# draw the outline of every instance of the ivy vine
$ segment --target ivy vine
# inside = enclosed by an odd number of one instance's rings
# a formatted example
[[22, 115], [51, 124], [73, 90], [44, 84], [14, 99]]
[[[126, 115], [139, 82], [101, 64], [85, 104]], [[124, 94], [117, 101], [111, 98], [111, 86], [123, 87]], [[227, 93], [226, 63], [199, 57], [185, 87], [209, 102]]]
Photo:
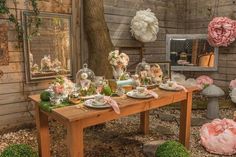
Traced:
[[[1, 0], [0, 3], [0, 14], [8, 16], [9, 21], [13, 23], [17, 32], [17, 37], [19, 42], [22, 42], [23, 40], [23, 30], [22, 26], [18, 20], [19, 19], [18, 17], [17, 10], [18, 12], [17, 6], [17, 2], [16, 0], [12, 0], [14, 5], [14, 13], [11, 13], [9, 8], [8, 8], [6, 4], [6, 0]], [[41, 19], [39, 17], [40, 12], [38, 8], [38, 4], [37, 1], [39, 0], [28, 0], [30, 3], [33, 9], [33, 20], [30, 20], [30, 25], [33, 24], [35, 25], [35, 29], [29, 34], [30, 37], [35, 36], [38, 34], [38, 30], [41, 23]]]

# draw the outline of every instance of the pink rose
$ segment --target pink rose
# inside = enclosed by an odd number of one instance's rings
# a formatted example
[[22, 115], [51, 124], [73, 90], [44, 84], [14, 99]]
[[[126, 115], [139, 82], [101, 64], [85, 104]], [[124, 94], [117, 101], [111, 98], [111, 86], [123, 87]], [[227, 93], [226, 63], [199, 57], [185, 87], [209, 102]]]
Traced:
[[231, 88], [229, 89], [233, 89], [236, 88], [236, 79], [231, 81], [229, 87]]
[[202, 89], [209, 85], [213, 84], [213, 79], [208, 76], [204, 75], [200, 76], [196, 79], [196, 81], [198, 86]]
[[53, 91], [57, 94], [63, 94], [64, 90], [64, 89], [63, 85], [56, 85], [53, 87]]
[[232, 43], [235, 39], [236, 35], [236, 23], [235, 21], [230, 19], [226, 17], [216, 17], [209, 23], [208, 28], [208, 41], [210, 45], [217, 47], [221, 46], [225, 46], [225, 47]]

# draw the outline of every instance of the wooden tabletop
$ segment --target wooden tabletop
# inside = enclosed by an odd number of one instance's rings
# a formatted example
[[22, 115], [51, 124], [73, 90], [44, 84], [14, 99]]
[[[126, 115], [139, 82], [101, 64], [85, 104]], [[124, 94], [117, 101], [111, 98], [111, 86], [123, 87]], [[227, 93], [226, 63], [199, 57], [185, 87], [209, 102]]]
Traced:
[[[117, 102], [120, 108], [121, 112], [121, 114], [116, 116], [118, 117], [128, 115], [127, 110], [127, 108], [131, 107], [135, 105], [135, 107], [137, 111], [133, 111], [134, 113], [138, 113], [138, 112], [152, 109], [159, 107], [163, 106], [184, 100], [186, 99], [186, 92], [182, 91], [176, 91], [174, 92], [157, 89], [154, 89], [155, 93], [156, 91], [159, 96], [158, 100], [154, 98], [148, 99], [135, 99], [127, 97], [128, 98], [113, 97]], [[63, 121], [71, 122], [84, 119], [98, 116], [108, 112], [114, 112], [115, 115], [116, 113], [111, 109], [113, 108], [103, 109], [88, 109], [88, 111], [87, 112], [83, 110], [75, 106], [77, 105], [73, 105], [71, 106], [63, 107], [61, 108], [53, 109], [51, 113], [47, 113], [52, 115], [57, 116], [57, 119], [61, 119]], [[29, 97], [29, 98], [37, 104], [40, 102], [40, 96], [38, 95], [33, 95]], [[197, 90], [197, 88], [196, 87], [187, 88], [188, 92], [193, 92]], [[139, 103], [141, 108], [139, 110]]]

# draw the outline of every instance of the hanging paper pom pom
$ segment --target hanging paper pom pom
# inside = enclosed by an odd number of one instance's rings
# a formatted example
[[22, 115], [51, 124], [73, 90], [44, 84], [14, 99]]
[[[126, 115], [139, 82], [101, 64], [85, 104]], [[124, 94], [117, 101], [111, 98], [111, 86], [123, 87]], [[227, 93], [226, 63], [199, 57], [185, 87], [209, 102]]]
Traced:
[[226, 47], [227, 46], [232, 43], [235, 39], [236, 35], [236, 21], [230, 19], [226, 17], [216, 17], [209, 23], [208, 28], [208, 40], [209, 44], [215, 47], [224, 46]]
[[159, 31], [158, 20], [153, 12], [152, 13], [150, 9], [146, 9], [148, 10], [143, 10], [137, 11], [136, 16], [132, 19], [131, 24], [131, 32], [134, 37], [138, 40], [142, 42], [152, 42], [156, 40], [157, 38], [157, 34]]

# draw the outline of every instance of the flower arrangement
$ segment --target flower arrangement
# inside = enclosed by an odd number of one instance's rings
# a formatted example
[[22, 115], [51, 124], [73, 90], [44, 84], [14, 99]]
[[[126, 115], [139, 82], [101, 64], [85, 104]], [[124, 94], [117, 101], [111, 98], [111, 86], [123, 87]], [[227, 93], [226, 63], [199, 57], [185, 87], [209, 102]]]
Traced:
[[49, 87], [48, 91], [51, 93], [51, 98], [50, 100], [52, 104], [58, 104], [67, 99], [68, 99], [68, 96], [75, 90], [75, 86], [73, 82], [65, 77], [63, 76], [58, 76], [55, 81], [53, 81]]
[[50, 71], [50, 70], [52, 66], [51, 58], [49, 54], [48, 57], [46, 54], [41, 60], [41, 71]]
[[136, 12], [136, 17], [135, 15], [131, 22], [131, 32], [134, 37], [138, 40], [142, 42], [152, 42], [156, 40], [157, 38], [157, 34], [159, 31], [159, 26], [158, 20], [153, 12], [152, 13], [150, 9], [146, 9], [148, 10], [141, 10]]
[[126, 69], [128, 65], [129, 61], [129, 57], [128, 55], [124, 53], [120, 53], [119, 50], [115, 50], [110, 52], [108, 58], [109, 62], [112, 66], [113, 70], [113, 75], [116, 80], [125, 80], [129, 78], [129, 77], [126, 72]]
[[199, 88], [203, 89], [212, 84], [213, 84], [213, 79], [208, 76], [204, 75], [200, 76], [196, 79], [197, 84], [199, 87]]
[[136, 70], [136, 74], [139, 78], [141, 86], [142, 85], [156, 85], [162, 82], [163, 77], [163, 73], [162, 70], [158, 64], [150, 64], [146, 63], [145, 59], [143, 59], [142, 62], [137, 65]]
[[236, 23], [235, 21], [230, 19], [226, 17], [216, 17], [209, 23], [208, 28], [208, 41], [210, 45], [217, 47], [221, 46], [225, 46], [225, 47], [232, 43], [235, 40], [236, 36]]

